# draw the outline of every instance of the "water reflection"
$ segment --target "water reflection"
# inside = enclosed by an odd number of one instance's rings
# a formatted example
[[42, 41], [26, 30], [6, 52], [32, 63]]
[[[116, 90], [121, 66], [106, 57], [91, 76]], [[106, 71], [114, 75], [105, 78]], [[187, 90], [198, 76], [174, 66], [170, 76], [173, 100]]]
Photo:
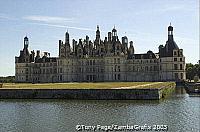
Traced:
[[160, 124], [165, 124], [169, 126], [169, 131], [180, 131], [184, 132], [191, 131], [199, 131], [200, 113], [199, 114], [200, 105], [200, 98], [189, 97], [184, 90], [185, 89], [177, 88], [174, 95], [163, 100], [158, 101], [152, 100], [109, 100], [0, 100], [0, 131], [6, 131], [39, 132], [56, 132], [54, 131], [62, 132], [71, 132], [75, 131], [75, 127], [77, 124], [92, 125], [113, 125], [111, 124], [125, 125], [127, 124], [132, 125], [136, 124], [140, 125], [149, 124], [147, 125]]

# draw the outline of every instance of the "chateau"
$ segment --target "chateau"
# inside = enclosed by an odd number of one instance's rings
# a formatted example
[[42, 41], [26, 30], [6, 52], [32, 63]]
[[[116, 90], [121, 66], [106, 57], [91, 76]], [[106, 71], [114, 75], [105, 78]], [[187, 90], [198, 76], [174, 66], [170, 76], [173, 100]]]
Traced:
[[68, 32], [65, 33], [65, 41], [59, 40], [59, 57], [51, 57], [49, 52], [45, 52], [41, 53], [40, 50], [34, 51], [34, 50], [29, 52], [29, 41], [27, 37], [24, 38], [24, 45], [23, 50], [20, 51], [20, 56], [15, 58], [15, 76], [16, 82], [29, 82], [33, 83], [54, 82], [98, 82], [121, 81], [181, 81], [186, 78], [185, 67], [185, 58], [183, 54], [183, 50], [178, 47], [174, 40], [173, 35], [173, 28], [170, 23], [170, 25], [168, 28], [168, 39], [165, 45], [160, 45], [158, 53], [154, 53], [151, 51], [147, 51], [147, 53], [139, 54], [135, 54], [135, 51], [133, 41], [128, 42], [128, 38], [126, 36], [122, 37], [121, 42], [118, 37], [116, 28], [112, 28], [112, 32], [108, 32], [108, 36], [103, 40], [100, 36], [100, 31], [99, 26], [97, 26], [96, 35], [96, 39], [92, 42], [87, 35], [85, 39], [79, 39], [78, 43], [74, 38], [71, 45]]

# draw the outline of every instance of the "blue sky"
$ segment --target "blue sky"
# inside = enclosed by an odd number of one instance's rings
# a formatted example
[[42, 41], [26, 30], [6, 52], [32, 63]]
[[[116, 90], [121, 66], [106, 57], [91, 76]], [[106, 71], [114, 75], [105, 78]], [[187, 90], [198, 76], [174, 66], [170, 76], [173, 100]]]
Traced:
[[134, 42], [135, 52], [138, 53], [144, 53], [151, 49], [154, 52], [158, 52], [158, 46], [165, 43], [167, 39], [167, 28], [171, 22], [174, 29], [174, 38], [179, 47], [182, 48], [186, 57], [186, 62], [197, 63], [199, 56], [199, 0], [97, 0], [21, 0], [1, 0], [0, 3], [0, 76], [14, 75], [15, 71], [14, 57], [19, 56], [19, 52], [23, 47], [23, 39], [26, 34], [29, 38], [30, 43], [29, 46], [31, 50], [35, 50], [39, 49], [43, 51], [49, 51], [52, 56], [58, 56], [58, 39], [64, 39], [64, 33], [68, 30], [70, 34], [70, 41], [73, 39], [85, 38], [86, 34], [93, 40], [95, 36], [96, 25], [100, 25], [101, 37], [103, 40], [108, 31], [111, 31], [114, 25], [118, 31], [118, 35], [120, 38], [125, 35]]

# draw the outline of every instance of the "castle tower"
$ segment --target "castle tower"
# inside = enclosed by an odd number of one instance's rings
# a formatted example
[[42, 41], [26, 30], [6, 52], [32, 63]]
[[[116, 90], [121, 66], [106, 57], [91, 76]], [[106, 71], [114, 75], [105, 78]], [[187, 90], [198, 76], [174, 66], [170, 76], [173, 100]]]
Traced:
[[[175, 41], [174, 42], [173, 33], [173, 28], [170, 22], [170, 26], [168, 26], [168, 39], [166, 42], [165, 46], [161, 45], [159, 47], [159, 51], [160, 71], [160, 79], [163, 80], [167, 80], [180, 81], [185, 80], [185, 58], [183, 54], [183, 50], [179, 48]], [[172, 63], [169, 63], [170, 62]]]
[[173, 54], [173, 50], [179, 50], [179, 48], [175, 41], [174, 42], [173, 33], [173, 27], [171, 26], [171, 22], [170, 25], [168, 28], [168, 39], [165, 46], [166, 50], [165, 48], [167, 56], [171, 56], [172, 58]]

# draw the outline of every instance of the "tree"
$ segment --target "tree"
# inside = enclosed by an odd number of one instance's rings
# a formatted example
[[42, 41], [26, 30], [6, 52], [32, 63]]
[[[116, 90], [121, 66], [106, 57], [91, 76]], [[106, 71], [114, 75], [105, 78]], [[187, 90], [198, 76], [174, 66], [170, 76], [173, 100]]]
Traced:
[[200, 65], [198, 64], [194, 64], [194, 65], [190, 63], [186, 64], [186, 79], [189, 79], [190, 81], [193, 80], [195, 75], [198, 75], [200, 78]]
[[0, 83], [13, 83], [15, 81], [15, 77], [13, 76], [8, 76], [6, 77], [0, 77]]

